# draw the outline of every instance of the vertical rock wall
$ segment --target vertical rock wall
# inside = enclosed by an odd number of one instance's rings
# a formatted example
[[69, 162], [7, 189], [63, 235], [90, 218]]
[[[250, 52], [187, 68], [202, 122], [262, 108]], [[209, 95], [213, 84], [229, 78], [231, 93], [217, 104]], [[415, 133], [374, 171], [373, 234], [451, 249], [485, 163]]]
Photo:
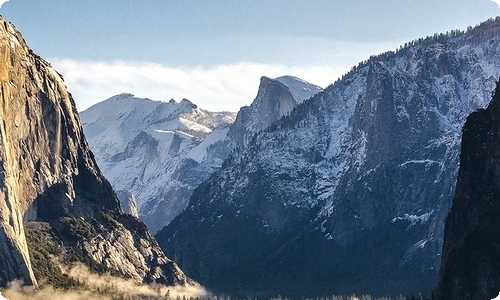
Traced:
[[38, 285], [35, 278], [28, 248], [25, 235], [24, 222], [29, 221], [43, 222], [49, 225], [61, 246], [69, 250], [80, 249], [71, 259], [99, 267], [100, 271], [112, 272], [142, 282], [156, 282], [166, 284], [186, 284], [188, 280], [179, 268], [165, 256], [144, 224], [131, 216], [125, 215], [114, 192], [97, 167], [83, 134], [81, 123], [72, 98], [68, 92], [61, 76], [45, 61], [33, 53], [27, 46], [20, 33], [10, 24], [0, 17], [0, 286], [4, 286], [10, 281], [20, 279], [26, 284]]

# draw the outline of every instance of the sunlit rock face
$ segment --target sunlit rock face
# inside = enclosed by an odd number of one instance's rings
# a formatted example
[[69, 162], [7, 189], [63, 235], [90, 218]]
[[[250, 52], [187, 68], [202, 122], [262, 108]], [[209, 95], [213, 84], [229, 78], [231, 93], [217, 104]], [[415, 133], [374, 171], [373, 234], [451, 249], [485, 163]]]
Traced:
[[177, 284], [188, 283], [187, 279], [174, 263], [165, 256], [145, 226], [135, 218], [123, 214], [118, 199], [107, 180], [101, 174], [88, 147], [72, 97], [68, 92], [61, 76], [45, 61], [33, 53], [27, 46], [21, 35], [10, 23], [0, 17], [0, 286], [5, 286], [9, 281], [21, 279], [26, 284], [35, 284], [44, 278], [35, 278], [36, 265], [32, 264], [25, 233], [25, 222], [36, 222], [48, 225], [61, 248], [68, 250], [77, 247], [81, 251], [63, 259], [62, 263], [79, 261], [89, 264], [91, 268], [112, 272], [141, 281]]
[[488, 108], [472, 113], [468, 118], [463, 130], [459, 172], [455, 197], [452, 208], [447, 218], [443, 252], [443, 257], [436, 296], [438, 300], [453, 299], [494, 299], [500, 292], [500, 194], [500, 84], [497, 84], [496, 92]]

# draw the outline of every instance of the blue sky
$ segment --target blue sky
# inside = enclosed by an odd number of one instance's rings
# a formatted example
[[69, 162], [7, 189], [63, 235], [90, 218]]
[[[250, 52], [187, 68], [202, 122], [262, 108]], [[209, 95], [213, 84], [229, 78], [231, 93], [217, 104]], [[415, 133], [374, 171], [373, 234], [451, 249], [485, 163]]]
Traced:
[[48, 60], [63, 74], [80, 110], [118, 93], [129, 92], [141, 97], [163, 100], [188, 98], [203, 108], [214, 110], [237, 110], [240, 106], [249, 104], [256, 94], [260, 76], [294, 75], [324, 87], [332, 83], [352, 66], [374, 54], [396, 49], [402, 43], [438, 32], [465, 28], [500, 14], [499, 5], [490, 0], [399, 0], [239, 0], [38, 0], [9, 0], [1, 6], [0, 13], [20, 30], [28, 44], [38, 54]]

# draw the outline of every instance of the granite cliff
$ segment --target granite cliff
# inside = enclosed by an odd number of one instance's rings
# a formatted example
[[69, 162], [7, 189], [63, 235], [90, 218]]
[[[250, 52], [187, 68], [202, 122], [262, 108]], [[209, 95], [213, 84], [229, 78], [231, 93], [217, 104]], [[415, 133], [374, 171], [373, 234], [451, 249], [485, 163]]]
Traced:
[[463, 130], [460, 165], [456, 191], [451, 210], [447, 218], [446, 223], [442, 262], [436, 294], [436, 299], [468, 299], [475, 300], [494, 299], [500, 292], [500, 172], [500, 85], [498, 82], [492, 101], [488, 107], [473, 113], [469, 116]]
[[[44, 274], [46, 266], [52, 268], [51, 276], [63, 276], [71, 264], [84, 263], [93, 271], [110, 273], [133, 279], [139, 282], [155, 282], [165, 284], [187, 284], [191, 282], [173, 262], [165, 256], [144, 224], [132, 216], [124, 214], [117, 197], [106, 179], [102, 175], [86, 142], [72, 96], [68, 92], [61, 76], [45, 61], [31, 51], [15, 27], [0, 17], [0, 287], [11, 281], [21, 279], [25, 284], [34, 285], [51, 281]], [[57, 255], [33, 256], [47, 247], [57, 249]], [[41, 239], [28, 238], [37, 236]]]

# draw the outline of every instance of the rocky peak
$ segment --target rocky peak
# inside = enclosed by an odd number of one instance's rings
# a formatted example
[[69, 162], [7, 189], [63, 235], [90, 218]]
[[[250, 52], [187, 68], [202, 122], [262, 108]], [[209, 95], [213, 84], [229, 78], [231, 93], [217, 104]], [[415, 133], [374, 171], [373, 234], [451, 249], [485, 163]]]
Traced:
[[27, 243], [25, 225], [33, 222], [44, 223], [43, 228], [48, 228], [65, 254], [70, 255], [50, 264], [61, 267], [60, 273], [69, 261], [86, 263], [93, 271], [111, 272], [143, 282], [155, 282], [169, 284], [186, 284], [188, 280], [175, 264], [165, 256], [145, 226], [136, 219], [124, 214], [117, 198], [109, 183], [102, 175], [87, 144], [73, 99], [68, 92], [61, 76], [45, 61], [36, 55], [28, 48], [21, 35], [13, 26], [0, 17], [0, 121], [0, 201], [0, 287], [11, 281], [21, 279], [26, 284], [36, 285], [38, 281], [45, 282], [46, 278], [41, 277], [40, 264], [34, 264], [30, 252], [36, 245]]
[[463, 130], [460, 168], [453, 205], [446, 221], [446, 225], [442, 259], [438, 285], [436, 299], [494, 299], [500, 292], [500, 237], [498, 233], [500, 226], [500, 175], [498, 171], [500, 166], [500, 83], [497, 83], [496, 91], [488, 108], [472, 113], [468, 118]]
[[242, 107], [238, 113], [235, 121], [231, 127], [229, 134], [230, 137], [237, 141], [237, 144], [241, 146], [246, 144], [252, 138], [253, 134], [266, 128], [283, 116], [291, 112], [298, 102], [294, 97], [289, 88], [278, 80], [269, 78], [264, 76], [260, 79], [260, 84], [256, 98], [250, 106]]
[[198, 106], [189, 100], [185, 98], [183, 99], [182, 99], [180, 103], [183, 105], [184, 105], [193, 109], [196, 109], [197, 107]]

